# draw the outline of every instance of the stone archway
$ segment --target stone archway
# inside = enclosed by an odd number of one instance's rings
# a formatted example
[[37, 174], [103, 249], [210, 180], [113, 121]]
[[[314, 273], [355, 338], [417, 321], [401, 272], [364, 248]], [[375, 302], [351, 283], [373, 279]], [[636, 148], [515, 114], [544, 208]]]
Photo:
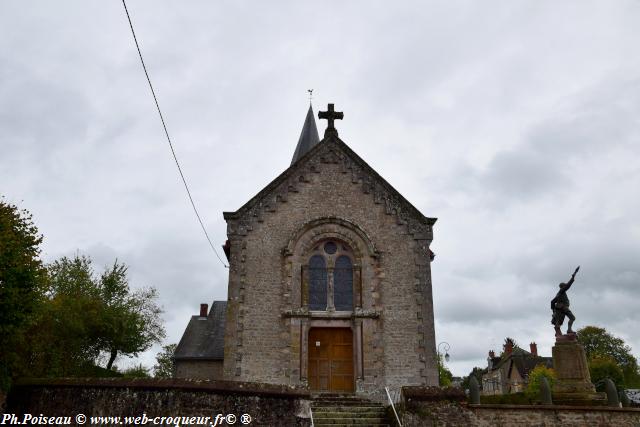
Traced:
[[[285, 317], [291, 318], [291, 373], [297, 377], [291, 379], [310, 386], [315, 391], [353, 392], [362, 388], [364, 373], [364, 341], [363, 320], [378, 317], [376, 309], [379, 299], [379, 254], [368, 234], [356, 224], [339, 218], [327, 217], [310, 221], [297, 230], [283, 249], [283, 260], [284, 276], [283, 291], [288, 302]], [[326, 311], [311, 308], [305, 295], [306, 290], [304, 269], [309, 263], [310, 259], [324, 243], [332, 241], [343, 246], [351, 255], [353, 272], [353, 310], [341, 309], [328, 304]], [[315, 333], [325, 334], [320, 340], [320, 349], [316, 348]], [[367, 333], [378, 333], [376, 327]], [[327, 342], [328, 347], [324, 348], [322, 342]], [[366, 282], [366, 295], [363, 289]], [[326, 297], [333, 298], [332, 294]]]

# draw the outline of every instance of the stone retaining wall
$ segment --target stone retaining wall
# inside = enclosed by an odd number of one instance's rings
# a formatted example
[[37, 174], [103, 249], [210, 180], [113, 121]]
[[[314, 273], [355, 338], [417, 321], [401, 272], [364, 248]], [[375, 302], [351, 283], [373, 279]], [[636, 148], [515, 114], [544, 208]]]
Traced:
[[[238, 417], [248, 413], [252, 419], [251, 426], [309, 426], [309, 392], [303, 389], [285, 386], [221, 381], [168, 380], [142, 379], [136, 380], [116, 378], [112, 379], [72, 379], [24, 380], [15, 383], [7, 397], [5, 413], [16, 414], [17, 420], [23, 420], [23, 414], [72, 417], [70, 425], [78, 425], [73, 418], [78, 414], [93, 416], [117, 416], [176, 417], [210, 417], [209, 422], [192, 425], [211, 425], [217, 414], [234, 414], [237, 418], [233, 425], [243, 425]], [[433, 426], [540, 426], [607, 426], [640, 427], [640, 408], [630, 408], [512, 405], [468, 405], [463, 390], [416, 387], [404, 387], [402, 400], [398, 407], [404, 427]], [[231, 424], [219, 422], [218, 426]]]
[[493, 405], [472, 405], [469, 409], [477, 418], [479, 426], [505, 426], [509, 425], [536, 426], [565, 426], [569, 427], [594, 426], [640, 427], [640, 409], [601, 407], [539, 406]]
[[[249, 414], [252, 419], [251, 426], [308, 426], [309, 396], [307, 391], [291, 387], [261, 384], [218, 381], [165, 380], [149, 379], [55, 379], [20, 381], [14, 384], [7, 398], [5, 413], [16, 414], [18, 420], [22, 420], [23, 414], [72, 417], [71, 425], [77, 425], [74, 418], [78, 413], [88, 416], [123, 416], [172, 417], [212, 417], [209, 422], [195, 425], [210, 425], [217, 414], [233, 414], [238, 418], [234, 425], [240, 425], [240, 415]], [[231, 423], [218, 423], [218, 425], [230, 425]]]
[[564, 426], [571, 427], [594, 426], [640, 427], [640, 408], [615, 408], [599, 406], [591, 407], [586, 406], [532, 405], [468, 405], [463, 390], [409, 387], [403, 389], [403, 400], [400, 406], [403, 412], [403, 427], [434, 426], [444, 427], [456, 426], [500, 427], [505, 426], [534, 426], [539, 427]]

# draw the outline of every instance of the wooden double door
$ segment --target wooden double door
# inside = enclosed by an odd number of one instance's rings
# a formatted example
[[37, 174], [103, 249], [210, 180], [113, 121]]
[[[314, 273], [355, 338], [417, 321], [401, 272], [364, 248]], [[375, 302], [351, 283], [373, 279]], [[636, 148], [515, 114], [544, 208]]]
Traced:
[[309, 332], [308, 343], [309, 347], [308, 356], [309, 354], [308, 375], [310, 388], [314, 391], [339, 392], [354, 392], [354, 379], [353, 336], [351, 328], [312, 328]]

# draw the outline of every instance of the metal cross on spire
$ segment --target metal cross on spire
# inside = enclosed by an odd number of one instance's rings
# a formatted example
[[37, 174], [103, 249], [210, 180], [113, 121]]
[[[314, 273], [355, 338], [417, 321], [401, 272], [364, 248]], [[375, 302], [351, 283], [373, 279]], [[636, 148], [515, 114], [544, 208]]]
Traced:
[[330, 135], [336, 135], [337, 137], [338, 133], [334, 126], [334, 120], [339, 119], [337, 120], [342, 120], [344, 116], [343, 112], [334, 111], [334, 104], [328, 104], [328, 111], [320, 111], [318, 114], [319, 119], [325, 119], [328, 121], [326, 130], [324, 134], [325, 138]]

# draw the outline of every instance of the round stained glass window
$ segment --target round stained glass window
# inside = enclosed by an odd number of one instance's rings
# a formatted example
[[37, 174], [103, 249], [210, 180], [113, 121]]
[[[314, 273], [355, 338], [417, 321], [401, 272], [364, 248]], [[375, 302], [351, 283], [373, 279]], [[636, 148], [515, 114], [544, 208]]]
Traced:
[[328, 254], [335, 254], [337, 250], [337, 245], [333, 242], [329, 241], [331, 242], [327, 242], [324, 246], [324, 251]]

